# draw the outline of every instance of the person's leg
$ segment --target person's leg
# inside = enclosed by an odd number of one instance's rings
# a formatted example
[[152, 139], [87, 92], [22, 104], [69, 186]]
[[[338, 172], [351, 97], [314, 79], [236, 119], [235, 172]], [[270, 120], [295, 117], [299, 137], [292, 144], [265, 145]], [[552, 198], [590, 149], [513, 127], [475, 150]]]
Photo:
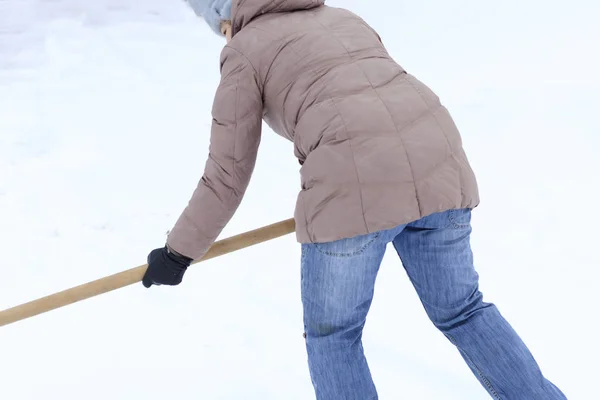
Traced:
[[392, 234], [388, 231], [327, 243], [302, 245], [302, 271], [301, 282], [305, 335], [309, 369], [317, 400], [377, 400], [377, 394], [363, 350], [361, 338], [363, 329], [373, 296], [375, 280], [387, 245], [397, 233]]
[[435, 214], [409, 224], [393, 241], [395, 247], [428, 315], [437, 328], [454, 344], [479, 381], [494, 399], [511, 400], [545, 400], [566, 399], [563, 393], [544, 377], [534, 358], [522, 340], [500, 313], [494, 304], [484, 302], [478, 283], [479, 277], [474, 267], [472, 251], [470, 245], [471, 223], [471, 210], [464, 209]]

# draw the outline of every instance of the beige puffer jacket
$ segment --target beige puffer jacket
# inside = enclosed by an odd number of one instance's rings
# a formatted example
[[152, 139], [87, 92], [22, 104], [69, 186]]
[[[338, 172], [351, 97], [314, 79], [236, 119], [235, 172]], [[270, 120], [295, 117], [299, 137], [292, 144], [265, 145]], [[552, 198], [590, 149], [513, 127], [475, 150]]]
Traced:
[[376, 32], [357, 16], [349, 11], [325, 6], [323, 0], [234, 0], [232, 13], [233, 39], [223, 50], [221, 60], [222, 79], [214, 100], [210, 153], [203, 176], [193, 196], [169, 236], [168, 243], [174, 250], [195, 259], [204, 255], [238, 208], [252, 175], [259, 145], [263, 118], [275, 132], [294, 142], [296, 155], [301, 165], [301, 187], [295, 213], [298, 241], [303, 243], [332, 241], [394, 227], [434, 213], [457, 208], [473, 208], [480, 203], [476, 179], [463, 150], [460, 134], [447, 110], [429, 88], [407, 72], [390, 57]]

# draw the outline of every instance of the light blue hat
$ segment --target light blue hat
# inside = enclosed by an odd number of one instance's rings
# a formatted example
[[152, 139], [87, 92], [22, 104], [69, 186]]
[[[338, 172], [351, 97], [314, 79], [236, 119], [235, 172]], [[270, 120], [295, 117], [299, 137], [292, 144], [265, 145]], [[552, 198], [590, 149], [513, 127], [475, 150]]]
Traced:
[[231, 16], [232, 0], [185, 0], [191, 7], [195, 13], [197, 15], [204, 18], [212, 30], [220, 36], [223, 36], [220, 30], [221, 22], [225, 20], [231, 20]]

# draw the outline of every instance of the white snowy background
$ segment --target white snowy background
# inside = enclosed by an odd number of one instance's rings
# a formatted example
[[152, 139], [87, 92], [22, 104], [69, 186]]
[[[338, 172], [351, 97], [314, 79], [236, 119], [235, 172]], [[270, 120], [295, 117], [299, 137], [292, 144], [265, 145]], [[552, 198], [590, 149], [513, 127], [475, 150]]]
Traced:
[[[179, 0], [0, 0], [0, 310], [144, 263], [149, 251], [163, 245], [167, 233], [187, 202], [202, 173], [207, 154], [213, 95], [219, 80], [218, 59], [223, 42]], [[402, 66], [433, 88], [449, 108], [463, 134], [465, 147], [480, 184], [482, 203], [473, 213], [473, 246], [485, 299], [496, 304], [533, 351], [544, 372], [570, 399], [595, 400], [600, 349], [597, 330], [599, 282], [600, 108], [598, 1], [510, 0], [499, 2], [473, 0], [389, 1], [328, 1], [330, 5], [347, 7], [362, 16], [379, 31], [388, 50]], [[0, 398], [4, 400], [89, 399], [314, 399], [305, 359], [299, 286], [299, 247], [291, 235], [192, 267], [179, 287], [146, 289], [139, 284], [42, 315], [0, 329]], [[431, 325], [393, 250], [384, 260], [364, 338], [366, 350], [381, 399], [485, 399], [489, 398], [450, 343]], [[256, 171], [244, 202], [221, 237], [226, 237], [291, 217], [300, 180], [292, 146], [265, 128]]]

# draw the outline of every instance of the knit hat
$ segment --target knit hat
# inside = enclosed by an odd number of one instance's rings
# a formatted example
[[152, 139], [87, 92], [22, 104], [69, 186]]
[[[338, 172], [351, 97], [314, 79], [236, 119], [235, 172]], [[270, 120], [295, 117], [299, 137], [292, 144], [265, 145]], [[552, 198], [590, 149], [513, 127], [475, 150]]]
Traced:
[[223, 37], [223, 35], [220, 29], [221, 22], [227, 20], [231, 20], [231, 16], [232, 0], [185, 0], [191, 7], [197, 16], [203, 17], [214, 32]]

